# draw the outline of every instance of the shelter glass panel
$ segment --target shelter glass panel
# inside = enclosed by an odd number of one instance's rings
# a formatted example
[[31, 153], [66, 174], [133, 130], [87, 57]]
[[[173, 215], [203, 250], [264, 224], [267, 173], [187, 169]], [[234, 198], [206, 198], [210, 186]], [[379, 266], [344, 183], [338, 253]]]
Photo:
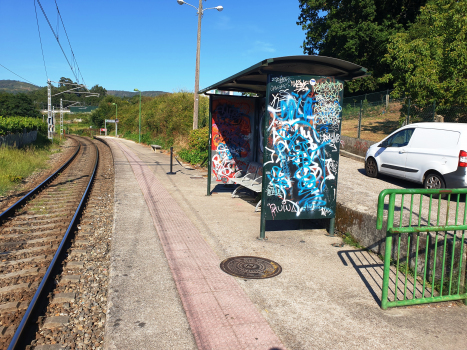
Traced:
[[331, 77], [313, 76], [309, 75], [279, 76], [270, 75], [268, 82], [266, 122], [264, 126], [265, 141], [264, 146], [263, 171], [265, 175], [263, 182], [264, 209], [267, 220], [276, 219], [286, 220], [295, 219], [311, 219], [334, 218], [335, 214], [341, 119], [341, 103], [343, 96], [343, 82]]
[[254, 143], [255, 99], [238, 96], [215, 96], [211, 96], [212, 136], [211, 147], [212, 175], [215, 180], [222, 183], [227, 184], [233, 183], [231, 179], [242, 175], [247, 169], [249, 162], [254, 161]]

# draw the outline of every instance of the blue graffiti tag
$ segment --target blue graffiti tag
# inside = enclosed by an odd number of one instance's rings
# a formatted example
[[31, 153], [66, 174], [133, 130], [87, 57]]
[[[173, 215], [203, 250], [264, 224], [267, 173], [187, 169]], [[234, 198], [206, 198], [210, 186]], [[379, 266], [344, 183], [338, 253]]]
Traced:
[[[335, 84], [331, 82], [318, 83], [312, 81], [317, 84], [310, 89], [302, 89], [298, 92], [282, 92], [280, 97], [274, 96], [274, 106], [270, 105], [268, 111], [272, 120], [268, 129], [273, 149], [268, 149], [271, 159], [264, 164], [273, 163], [271, 170], [266, 175], [269, 182], [268, 187], [268, 196], [280, 197], [283, 203], [293, 203], [297, 217], [303, 212], [320, 211], [325, 216], [334, 213], [328, 206], [325, 193], [329, 191], [327, 181], [336, 177], [338, 167], [326, 152], [326, 146], [331, 144], [335, 149], [335, 137], [331, 137], [339, 127], [341, 107], [339, 103], [339, 92], [342, 88], [342, 84]], [[269, 206], [279, 212], [278, 206]]]

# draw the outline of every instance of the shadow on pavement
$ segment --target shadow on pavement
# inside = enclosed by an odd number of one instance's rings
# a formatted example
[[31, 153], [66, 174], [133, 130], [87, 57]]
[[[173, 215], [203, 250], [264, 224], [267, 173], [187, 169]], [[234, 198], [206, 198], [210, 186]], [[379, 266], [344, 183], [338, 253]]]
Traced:
[[344, 266], [349, 266], [346, 260], [347, 259], [358, 274], [374, 299], [379, 306], [381, 306], [381, 300], [378, 294], [381, 295], [383, 278], [383, 272], [384, 264], [380, 261], [374, 258], [371, 254], [364, 250], [342, 250], [337, 253]]

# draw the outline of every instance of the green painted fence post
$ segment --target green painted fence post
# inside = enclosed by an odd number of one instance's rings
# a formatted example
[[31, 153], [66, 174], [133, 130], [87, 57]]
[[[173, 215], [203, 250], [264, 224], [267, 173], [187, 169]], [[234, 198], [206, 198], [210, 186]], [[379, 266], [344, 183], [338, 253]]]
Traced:
[[212, 146], [212, 116], [211, 112], [212, 106], [212, 99], [210, 99], [209, 104], [209, 116], [208, 120], [209, 124], [209, 131], [208, 152], [208, 167], [207, 188], [207, 196], [211, 196], [211, 188], [212, 160], [211, 162], [212, 156], [212, 150], [211, 152]]
[[[388, 231], [393, 226], [395, 202], [395, 194], [391, 193], [389, 196], [389, 202], [387, 223], [386, 242], [384, 260], [384, 264], [383, 281], [382, 290], [381, 307], [385, 310], [389, 307], [387, 306], [388, 300], [388, 289], [390, 269], [390, 263], [392, 247], [392, 234]], [[384, 206], [384, 199], [382, 202], [377, 204]]]

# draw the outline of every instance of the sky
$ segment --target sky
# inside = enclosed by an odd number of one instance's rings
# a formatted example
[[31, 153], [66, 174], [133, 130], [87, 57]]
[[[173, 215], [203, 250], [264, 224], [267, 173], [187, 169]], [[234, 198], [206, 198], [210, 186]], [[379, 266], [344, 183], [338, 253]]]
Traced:
[[[119, 90], [132, 91], [137, 88], [142, 91], [150, 90], [172, 92], [183, 90], [194, 91], [197, 31], [197, 20], [196, 9], [187, 5], [179, 5], [176, 0], [129, 1], [113, 0], [84, 0], [78, 1], [56, 0], [81, 74], [78, 78], [90, 88], [97, 84], [109, 90]], [[223, 6], [223, 12], [213, 9], [204, 11], [201, 34], [200, 89], [210, 86], [267, 58], [304, 54], [301, 46], [306, 34], [296, 22], [300, 13], [298, 0], [203, 0], [203, 8]], [[0, 0], [0, 64], [22, 77], [24, 80], [0, 66], [0, 79], [28, 81], [39, 86], [45, 86], [48, 79], [57, 82], [62, 76], [76, 80], [36, 0]], [[70, 47], [58, 16], [54, 0], [39, 0], [70, 62], [73, 62]], [[186, 0], [197, 8], [199, 0]], [[42, 55], [39, 33], [42, 41], [44, 60]]]

